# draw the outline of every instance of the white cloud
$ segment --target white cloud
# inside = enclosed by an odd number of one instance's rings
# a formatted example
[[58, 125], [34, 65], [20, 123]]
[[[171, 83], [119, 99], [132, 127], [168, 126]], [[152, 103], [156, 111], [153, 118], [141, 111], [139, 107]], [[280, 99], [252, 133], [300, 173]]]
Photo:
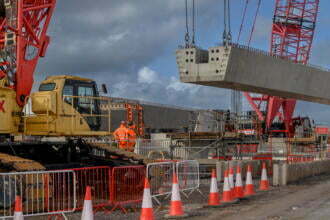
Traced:
[[199, 86], [185, 83], [181, 83], [176, 77], [172, 76], [168, 85], [168, 86], [165, 88], [169, 90], [172, 89], [179, 92], [183, 92], [189, 90], [189, 92], [194, 93], [199, 89]]
[[176, 76], [168, 77], [162, 75], [149, 67], [146, 66], [141, 68], [136, 74], [137, 80], [133, 77], [122, 78], [120, 82], [114, 83], [111, 87], [111, 95], [117, 97], [122, 97], [131, 99], [135, 99], [157, 103], [199, 108], [218, 109], [228, 109], [229, 104], [228, 91], [223, 89], [201, 86], [191, 84], [181, 83]]
[[159, 79], [158, 74], [154, 71], [147, 67], [144, 67], [138, 71], [138, 83], [145, 83], [149, 84], [153, 83], [157, 83]]

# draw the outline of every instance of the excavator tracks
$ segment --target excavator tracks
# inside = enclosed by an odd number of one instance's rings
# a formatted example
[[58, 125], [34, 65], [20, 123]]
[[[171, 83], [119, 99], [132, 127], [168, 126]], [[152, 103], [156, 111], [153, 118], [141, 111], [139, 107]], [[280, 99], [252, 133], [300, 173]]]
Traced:
[[109, 160], [115, 158], [120, 160], [127, 161], [137, 164], [146, 165], [150, 163], [154, 162], [154, 160], [148, 158], [142, 155], [141, 155], [131, 152], [126, 151], [110, 145], [111, 144], [99, 143], [88, 143], [89, 146], [92, 150], [94, 155], [99, 156], [101, 156]]
[[12, 172], [14, 171], [18, 172], [31, 171], [42, 171], [46, 169], [43, 165], [38, 162], [31, 160], [23, 158], [17, 156], [13, 156], [8, 154], [0, 153], [0, 161], [1, 171], [8, 171]]
[[[155, 160], [150, 159], [145, 156], [123, 150], [109, 144], [101, 143], [97, 143], [85, 142], [91, 150], [91, 154], [96, 160], [100, 159], [113, 162], [115, 163], [129, 165], [133, 164], [146, 165], [149, 163], [155, 162]], [[43, 171], [47, 169], [43, 164], [33, 160], [20, 157], [4, 153], [0, 153], [0, 172], [18, 172], [39, 171]]]

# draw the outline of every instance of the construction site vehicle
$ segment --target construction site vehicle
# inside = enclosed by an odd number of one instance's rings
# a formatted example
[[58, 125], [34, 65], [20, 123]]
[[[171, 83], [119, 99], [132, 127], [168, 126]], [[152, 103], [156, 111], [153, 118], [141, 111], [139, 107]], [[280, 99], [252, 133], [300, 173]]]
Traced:
[[[44, 57], [50, 40], [47, 31], [57, 0], [0, 0], [0, 143], [0, 165], [4, 171], [19, 171], [53, 169], [103, 164], [112, 165], [138, 163], [143, 164], [145, 160], [141, 156], [123, 151], [116, 148], [111, 140], [110, 123], [111, 117], [110, 112], [111, 108], [107, 111], [101, 111], [101, 104], [107, 103], [111, 107], [110, 99], [100, 97], [96, 84], [93, 80], [72, 76], [50, 76], [40, 84], [39, 91], [31, 94], [33, 83], [33, 77], [39, 58]], [[102, 141], [102, 145], [95, 144]], [[143, 128], [139, 128], [141, 134]], [[116, 155], [115, 159], [110, 155]]]

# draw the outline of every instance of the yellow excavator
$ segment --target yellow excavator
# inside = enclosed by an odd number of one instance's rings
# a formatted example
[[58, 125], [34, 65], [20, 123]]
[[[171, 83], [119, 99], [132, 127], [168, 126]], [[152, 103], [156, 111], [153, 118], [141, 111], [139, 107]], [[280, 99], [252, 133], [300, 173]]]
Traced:
[[[4, 171], [22, 171], [66, 168], [74, 166], [83, 166], [104, 164], [111, 165], [138, 163], [142, 164], [146, 162], [142, 156], [121, 150], [112, 145], [110, 140], [111, 108], [110, 98], [100, 97], [96, 82], [90, 79], [64, 75], [48, 77], [41, 83], [37, 92], [31, 93], [33, 85], [33, 77], [39, 58], [44, 57], [50, 40], [47, 31], [57, 0], [0, 0], [0, 169]], [[106, 110], [100, 106], [107, 106]], [[102, 86], [105, 93], [106, 88]]]

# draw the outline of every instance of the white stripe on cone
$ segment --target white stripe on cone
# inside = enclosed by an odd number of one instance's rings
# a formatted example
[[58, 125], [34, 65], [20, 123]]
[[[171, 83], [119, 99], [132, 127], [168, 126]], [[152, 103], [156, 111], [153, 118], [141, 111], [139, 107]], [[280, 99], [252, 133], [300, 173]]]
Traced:
[[174, 183], [172, 186], [172, 190], [171, 201], [181, 201], [181, 199], [179, 191], [179, 187], [177, 183]]
[[252, 180], [252, 176], [251, 172], [248, 171], [247, 174], [246, 185], [250, 185], [253, 184]]
[[145, 188], [144, 190], [143, 197], [142, 208], [153, 208], [152, 205], [152, 201], [151, 197], [150, 188]]
[[210, 194], [211, 193], [218, 193], [219, 191], [217, 184], [217, 182], [216, 178], [212, 177], [211, 180]]
[[229, 174], [229, 178], [228, 176], [230, 188], [231, 189], [235, 188], [234, 187], [234, 178], [233, 174]]
[[236, 176], [236, 181], [235, 185], [236, 187], [240, 187], [243, 186], [242, 180], [241, 173], [237, 173]]
[[81, 220], [92, 220], [94, 219], [93, 212], [92, 201], [90, 200], [85, 200], [84, 203], [83, 209], [82, 216]]
[[14, 220], [23, 220], [24, 218], [24, 217], [22, 212], [15, 212], [14, 215]]
[[267, 181], [268, 180], [267, 176], [267, 172], [266, 169], [262, 169], [262, 173], [261, 180]]
[[230, 190], [230, 185], [228, 177], [225, 177], [223, 191], [230, 191], [231, 189]]

